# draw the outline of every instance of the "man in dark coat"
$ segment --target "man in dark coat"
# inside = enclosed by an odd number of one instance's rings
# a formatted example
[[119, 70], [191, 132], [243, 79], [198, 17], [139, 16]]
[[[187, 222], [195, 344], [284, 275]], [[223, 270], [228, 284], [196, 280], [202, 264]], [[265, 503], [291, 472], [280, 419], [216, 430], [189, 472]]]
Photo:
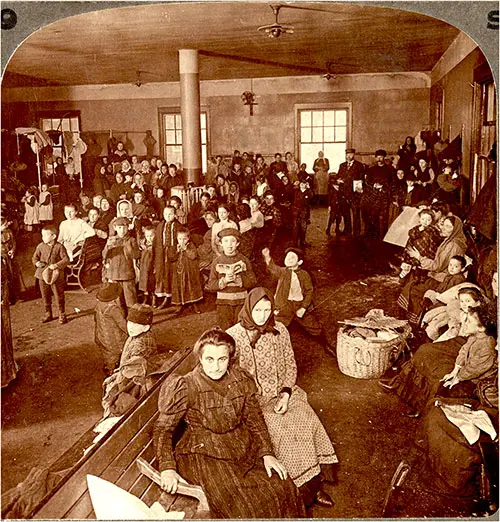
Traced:
[[393, 167], [385, 163], [385, 158], [387, 154], [385, 150], [380, 149], [375, 152], [376, 163], [367, 170], [365, 181], [365, 185], [363, 190], [362, 205], [364, 209], [364, 218], [367, 235], [379, 239], [384, 237], [388, 227], [388, 218], [391, 188], [394, 176]]
[[[346, 151], [346, 162], [341, 163], [339, 169], [337, 177], [339, 185], [339, 208], [340, 214], [344, 219], [344, 233], [350, 234], [354, 231], [354, 235], [359, 235], [361, 231], [361, 206], [362, 188], [364, 183], [365, 173], [365, 165], [355, 159], [355, 148], [348, 148]], [[352, 211], [352, 223], [351, 220], [351, 209]]]
[[164, 189], [165, 193], [168, 197], [172, 197], [171, 190], [172, 188], [178, 186], [184, 186], [184, 182], [182, 174], [178, 172], [176, 164], [170, 164], [168, 167], [168, 175], [163, 181], [162, 185], [161, 185]]
[[271, 190], [275, 191], [280, 185], [281, 179], [283, 175], [287, 175], [288, 171], [287, 163], [282, 160], [282, 155], [279, 153], [275, 153], [275, 161], [272, 162], [269, 167], [268, 178], [268, 182]]

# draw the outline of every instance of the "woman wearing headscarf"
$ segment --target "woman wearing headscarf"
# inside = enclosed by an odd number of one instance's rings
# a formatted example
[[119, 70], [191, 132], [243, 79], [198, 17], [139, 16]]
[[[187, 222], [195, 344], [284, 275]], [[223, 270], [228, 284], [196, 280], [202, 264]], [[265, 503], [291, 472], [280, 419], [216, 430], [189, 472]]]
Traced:
[[98, 224], [99, 224], [98, 229], [109, 230], [109, 225], [114, 218], [116, 217], [116, 213], [111, 205], [111, 201], [107, 198], [103, 197], [100, 202]]
[[325, 201], [328, 194], [328, 181], [329, 177], [328, 174], [330, 167], [329, 160], [324, 157], [324, 152], [319, 150], [318, 154], [318, 158], [314, 162], [313, 166], [314, 176], [314, 190], [319, 202]]
[[125, 217], [130, 221], [129, 227], [129, 231], [132, 231], [134, 229], [134, 225], [133, 218], [134, 218], [133, 211], [133, 207], [131, 201], [125, 200], [120, 200], [116, 205], [116, 215], [110, 222], [108, 226], [109, 233], [108, 237], [116, 235], [114, 224], [117, 219], [121, 217]]
[[339, 462], [327, 433], [316, 414], [307, 401], [307, 394], [296, 385], [297, 369], [293, 350], [289, 334], [285, 326], [274, 319], [274, 308], [272, 294], [260, 286], [250, 292], [239, 315], [239, 323], [226, 330], [235, 340], [240, 366], [254, 378], [258, 392], [258, 398], [269, 432], [276, 456], [284, 465], [295, 484], [300, 490], [307, 507], [315, 503], [327, 507], [333, 506], [333, 501], [322, 487], [324, 481], [333, 481], [334, 473], [333, 464]]
[[[174, 376], [166, 381], [161, 388], [158, 403], [159, 416], [154, 428], [154, 442], [163, 488], [169, 493], [175, 493], [179, 483], [183, 479], [201, 485], [206, 494], [212, 518], [295, 518], [304, 516], [304, 506], [291, 480], [287, 478], [286, 470], [274, 455], [271, 443], [257, 398], [257, 391], [254, 382], [235, 362], [235, 342], [227, 333], [216, 328], [203, 333], [196, 343], [193, 351], [198, 363], [194, 370], [183, 376]], [[173, 433], [182, 419], [186, 421], [187, 426], [173, 450]]]
[[466, 238], [464, 234], [461, 220], [455, 216], [447, 216], [444, 221], [441, 232], [444, 239], [437, 249], [434, 259], [430, 259], [422, 256], [420, 252], [414, 248], [409, 250], [409, 255], [418, 261], [421, 268], [428, 271], [428, 278], [422, 283], [417, 284], [413, 278], [407, 283], [398, 299], [398, 304], [408, 312], [408, 319], [410, 323], [417, 324], [421, 315], [424, 296], [425, 292], [430, 289], [435, 290], [444, 279], [446, 277], [448, 265], [451, 258], [458, 255], [463, 256], [467, 247]]
[[399, 160], [398, 165], [398, 169], [401, 169], [407, 171], [415, 159], [416, 150], [415, 139], [411, 136], [407, 136], [403, 145], [401, 145], [398, 151]]

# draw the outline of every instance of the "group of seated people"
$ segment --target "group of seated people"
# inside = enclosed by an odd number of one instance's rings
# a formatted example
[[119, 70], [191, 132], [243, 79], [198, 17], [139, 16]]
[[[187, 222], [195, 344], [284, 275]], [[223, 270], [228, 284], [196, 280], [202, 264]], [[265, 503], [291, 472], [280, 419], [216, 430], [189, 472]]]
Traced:
[[[293, 319], [288, 316], [289, 303], [283, 301], [278, 289], [275, 298], [269, 290], [258, 286], [247, 292], [237, 311], [236, 323], [226, 329], [212, 328], [203, 333], [194, 346], [195, 368], [185, 376], [172, 375], [163, 383], [158, 400], [159, 415], [154, 428], [153, 437], [163, 488], [173, 494], [182, 480], [202, 486], [207, 496], [212, 518], [292, 518], [306, 516], [306, 509], [314, 504], [326, 507], [334, 506], [326, 486], [335, 484], [337, 457], [331, 441], [319, 418], [308, 403], [306, 392], [297, 386], [297, 366], [287, 326]], [[119, 303], [121, 288], [117, 283], [104, 283], [98, 291], [95, 319], [96, 339], [106, 360], [117, 366], [104, 381], [103, 424], [121, 416], [153, 385], [151, 381], [162, 360], [152, 331], [153, 311], [149, 305], [133, 304], [126, 315]], [[311, 300], [311, 287], [305, 299]], [[309, 314], [315, 313], [306, 302]], [[299, 313], [299, 325], [305, 314]]]
[[413, 328], [416, 350], [396, 375], [381, 379], [379, 383], [386, 390], [397, 395], [408, 407], [407, 415], [415, 418], [424, 417], [417, 439], [438, 490], [445, 493], [460, 496], [477, 494], [478, 474], [481, 465], [492, 465], [485, 460], [478, 446], [488, 438], [485, 433], [469, 439], [470, 429], [479, 425], [478, 416], [482, 416], [482, 429], [491, 435], [489, 441], [498, 440], [498, 387], [497, 305], [498, 287], [496, 245], [492, 246], [481, 266], [473, 266], [478, 261], [469, 257], [468, 244], [460, 218], [448, 211], [447, 205], [438, 204], [428, 209], [419, 210], [420, 224], [410, 230], [408, 243], [402, 257], [402, 289], [398, 302]]

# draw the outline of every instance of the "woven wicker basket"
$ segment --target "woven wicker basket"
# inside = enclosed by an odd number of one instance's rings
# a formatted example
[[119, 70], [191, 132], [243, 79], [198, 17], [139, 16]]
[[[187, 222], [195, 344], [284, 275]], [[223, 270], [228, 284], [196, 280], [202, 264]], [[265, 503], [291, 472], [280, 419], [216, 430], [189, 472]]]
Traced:
[[345, 333], [345, 329], [341, 328], [338, 332], [337, 341], [337, 359], [340, 371], [344, 374], [356, 378], [367, 379], [380, 378], [387, 370], [393, 360], [397, 358], [403, 348], [404, 343], [410, 334], [411, 328], [407, 325], [403, 328], [403, 332], [399, 337], [389, 341], [369, 341], [363, 338], [352, 337]]

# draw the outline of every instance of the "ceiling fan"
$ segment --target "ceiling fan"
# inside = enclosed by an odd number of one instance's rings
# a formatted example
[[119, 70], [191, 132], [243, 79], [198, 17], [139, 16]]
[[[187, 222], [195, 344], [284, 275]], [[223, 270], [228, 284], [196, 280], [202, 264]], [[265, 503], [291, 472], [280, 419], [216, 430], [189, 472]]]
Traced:
[[270, 25], [266, 25], [258, 27], [258, 31], [262, 31], [266, 33], [271, 38], [279, 38], [283, 34], [293, 34], [294, 30], [293, 26], [282, 24], [280, 24], [278, 20], [280, 9], [285, 6], [280, 5], [276, 6], [272, 5], [270, 6], [274, 13], [276, 18], [275, 23]]

